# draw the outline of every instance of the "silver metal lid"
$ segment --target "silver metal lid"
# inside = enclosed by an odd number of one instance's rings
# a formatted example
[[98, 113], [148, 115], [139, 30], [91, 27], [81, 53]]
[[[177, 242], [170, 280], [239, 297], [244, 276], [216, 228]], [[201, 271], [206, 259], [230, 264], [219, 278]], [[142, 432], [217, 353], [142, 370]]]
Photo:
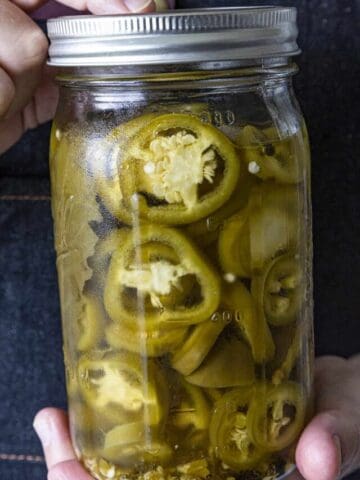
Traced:
[[48, 21], [48, 34], [51, 41], [49, 65], [58, 66], [159, 65], [227, 61], [236, 61], [275, 57], [288, 57], [300, 53], [296, 40], [298, 33], [296, 21], [297, 13], [296, 8], [274, 7], [239, 7], [173, 11], [139, 15], [99, 16], [78, 16], [57, 18]]

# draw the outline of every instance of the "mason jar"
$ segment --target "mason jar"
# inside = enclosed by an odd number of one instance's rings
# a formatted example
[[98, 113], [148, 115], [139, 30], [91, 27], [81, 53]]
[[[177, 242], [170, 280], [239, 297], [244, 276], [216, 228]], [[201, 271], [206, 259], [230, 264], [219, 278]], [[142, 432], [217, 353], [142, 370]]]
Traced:
[[142, 15], [65, 17], [49, 21], [50, 64], [57, 68], [60, 99], [52, 131], [50, 161], [54, 221], [71, 434], [76, 453], [87, 470], [98, 480], [202, 480], [207, 478], [248, 480], [283, 479], [293, 471], [296, 442], [311, 414], [313, 347], [312, 318], [312, 261], [309, 148], [305, 124], [293, 93], [292, 76], [298, 71], [292, 59], [298, 52], [295, 8], [261, 7], [183, 11]]

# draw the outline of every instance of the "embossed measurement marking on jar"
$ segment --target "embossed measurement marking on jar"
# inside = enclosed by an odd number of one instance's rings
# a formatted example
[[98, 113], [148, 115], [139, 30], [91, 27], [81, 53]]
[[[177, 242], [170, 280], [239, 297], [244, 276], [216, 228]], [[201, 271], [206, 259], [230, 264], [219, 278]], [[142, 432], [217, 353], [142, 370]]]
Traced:
[[203, 122], [208, 123], [210, 123], [218, 127], [225, 126], [230, 126], [234, 124], [236, 119], [235, 114], [231, 110], [227, 110], [224, 112], [222, 112], [218, 110], [214, 110], [213, 112], [203, 112], [200, 116]]

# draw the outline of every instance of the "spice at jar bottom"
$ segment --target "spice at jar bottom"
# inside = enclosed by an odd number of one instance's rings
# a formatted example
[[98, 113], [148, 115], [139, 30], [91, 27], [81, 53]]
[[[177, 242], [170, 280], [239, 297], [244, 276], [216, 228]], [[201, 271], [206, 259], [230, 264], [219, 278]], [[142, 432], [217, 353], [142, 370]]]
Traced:
[[[58, 78], [61, 85], [61, 99], [52, 130], [50, 160], [55, 240], [63, 325], [64, 351], [72, 439], [79, 458], [96, 480], [193, 480], [210, 478], [248, 480], [273, 480], [286, 477], [294, 469], [294, 446], [311, 413], [312, 335], [309, 206], [309, 157], [304, 123], [291, 98], [288, 76], [292, 70], [289, 65], [274, 66], [275, 72], [242, 66], [233, 71], [226, 62], [226, 69], [186, 73], [157, 73], [136, 82], [118, 72], [113, 76], [100, 73], [95, 67], [79, 68], [66, 64]], [[234, 33], [246, 30], [246, 14], [262, 22], [257, 9], [232, 9]], [[74, 18], [53, 20], [53, 50], [63, 34], [56, 22], [75, 22]], [[210, 27], [208, 22], [201, 26], [201, 13], [189, 13], [187, 21], [198, 21], [199, 34]], [[151, 28], [159, 28], [159, 18], [175, 16], [174, 12], [138, 17], [158, 20]], [[284, 20], [291, 21], [293, 9], [275, 9]], [[219, 10], [208, 11], [208, 19], [224, 18], [229, 14]], [[112, 29], [123, 28], [120, 16]], [[125, 53], [119, 50], [115, 70]], [[111, 22], [111, 17], [92, 20], [96, 22]], [[50, 59], [56, 64], [55, 49]], [[274, 13], [265, 7], [265, 15]]]

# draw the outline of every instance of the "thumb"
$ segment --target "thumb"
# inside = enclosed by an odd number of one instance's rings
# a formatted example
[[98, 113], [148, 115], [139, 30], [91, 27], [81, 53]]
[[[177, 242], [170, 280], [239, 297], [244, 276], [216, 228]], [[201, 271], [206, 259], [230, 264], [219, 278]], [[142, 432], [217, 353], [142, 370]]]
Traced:
[[335, 480], [345, 475], [350, 473], [360, 467], [360, 427], [358, 414], [354, 412], [335, 410], [331, 410], [319, 414], [312, 420], [303, 433], [297, 447], [296, 454], [297, 467], [306, 480]]

